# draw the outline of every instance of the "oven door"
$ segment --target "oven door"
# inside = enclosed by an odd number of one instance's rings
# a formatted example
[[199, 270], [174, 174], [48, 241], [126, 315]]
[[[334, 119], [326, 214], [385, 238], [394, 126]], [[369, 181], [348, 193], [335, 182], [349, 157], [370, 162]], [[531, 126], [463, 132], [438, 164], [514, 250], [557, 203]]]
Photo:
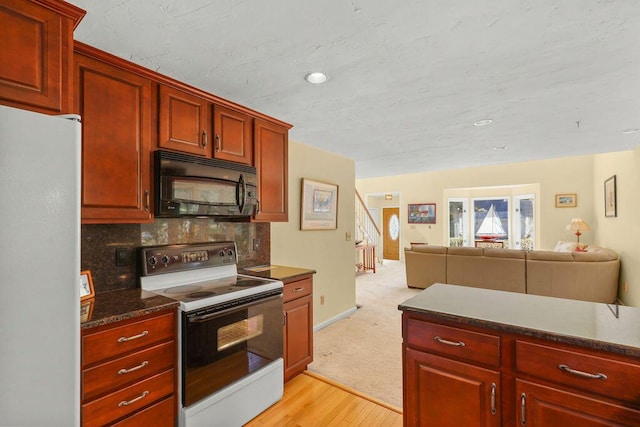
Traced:
[[244, 298], [240, 301], [225, 303], [225, 307], [213, 307], [183, 314], [182, 331], [182, 394], [183, 406], [187, 407], [282, 357], [283, 353], [283, 309], [282, 290], [278, 289], [276, 295], [258, 295]]

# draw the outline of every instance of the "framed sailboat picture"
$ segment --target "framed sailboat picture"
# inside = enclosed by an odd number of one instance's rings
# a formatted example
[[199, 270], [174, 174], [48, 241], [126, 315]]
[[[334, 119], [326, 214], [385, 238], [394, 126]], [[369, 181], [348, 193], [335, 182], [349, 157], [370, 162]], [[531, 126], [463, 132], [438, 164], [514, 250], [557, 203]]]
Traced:
[[436, 203], [423, 203], [419, 204], [408, 204], [408, 224], [436, 224]]

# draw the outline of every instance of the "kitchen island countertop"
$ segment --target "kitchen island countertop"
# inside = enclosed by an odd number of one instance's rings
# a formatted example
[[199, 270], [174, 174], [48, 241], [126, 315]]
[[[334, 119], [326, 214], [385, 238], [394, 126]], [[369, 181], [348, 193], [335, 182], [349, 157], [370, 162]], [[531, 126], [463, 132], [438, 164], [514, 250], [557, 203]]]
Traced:
[[444, 284], [435, 284], [400, 304], [398, 308], [405, 312], [426, 313], [449, 321], [531, 336], [640, 358], [640, 308], [549, 297]]
[[160, 311], [179, 307], [179, 302], [150, 292], [139, 289], [126, 289], [95, 294], [95, 297], [81, 302], [81, 329], [86, 329], [117, 322], [123, 320], [142, 316]]

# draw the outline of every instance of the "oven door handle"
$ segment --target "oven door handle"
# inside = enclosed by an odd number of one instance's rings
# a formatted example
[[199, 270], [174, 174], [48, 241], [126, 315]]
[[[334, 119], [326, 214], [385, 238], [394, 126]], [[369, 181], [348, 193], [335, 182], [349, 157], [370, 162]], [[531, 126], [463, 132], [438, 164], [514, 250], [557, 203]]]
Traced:
[[188, 323], [201, 323], [206, 321], [212, 318], [222, 316], [230, 312], [235, 311], [239, 309], [245, 308], [250, 306], [280, 298], [282, 298], [282, 294], [278, 294], [276, 295], [241, 304], [218, 311], [213, 312], [200, 315], [187, 315], [187, 319]]

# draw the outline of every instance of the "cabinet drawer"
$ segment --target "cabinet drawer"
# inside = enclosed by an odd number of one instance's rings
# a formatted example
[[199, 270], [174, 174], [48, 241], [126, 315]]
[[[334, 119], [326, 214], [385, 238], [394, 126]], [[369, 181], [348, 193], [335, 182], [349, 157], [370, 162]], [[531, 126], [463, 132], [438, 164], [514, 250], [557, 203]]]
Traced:
[[410, 318], [407, 321], [406, 341], [409, 346], [415, 348], [477, 363], [496, 367], [500, 365], [500, 337], [437, 324]]
[[175, 424], [175, 411], [174, 413], [175, 400], [173, 396], [153, 405], [111, 426], [112, 427], [136, 427], [140, 426], [167, 427], [173, 427]]
[[169, 370], [105, 396], [82, 406], [83, 427], [101, 426], [128, 415], [150, 404], [159, 399], [172, 394], [174, 385], [174, 370]]
[[312, 280], [312, 278], [305, 279], [284, 284], [283, 295], [283, 302], [287, 302], [306, 295], [311, 295], [312, 291]]
[[640, 365], [617, 361], [595, 356], [522, 341], [516, 341], [516, 368], [519, 373], [565, 385], [601, 395], [636, 402], [640, 401], [640, 389], [631, 385], [640, 383]]
[[89, 399], [119, 387], [133, 382], [150, 375], [167, 369], [173, 366], [175, 354], [175, 349], [174, 342], [172, 341], [105, 363], [82, 371], [83, 382], [82, 395], [83, 400]]
[[82, 336], [82, 367], [86, 366], [104, 359], [108, 359], [135, 350], [142, 348], [161, 341], [174, 338], [176, 328], [175, 313], [171, 313], [161, 316], [136, 322], [90, 334]]

